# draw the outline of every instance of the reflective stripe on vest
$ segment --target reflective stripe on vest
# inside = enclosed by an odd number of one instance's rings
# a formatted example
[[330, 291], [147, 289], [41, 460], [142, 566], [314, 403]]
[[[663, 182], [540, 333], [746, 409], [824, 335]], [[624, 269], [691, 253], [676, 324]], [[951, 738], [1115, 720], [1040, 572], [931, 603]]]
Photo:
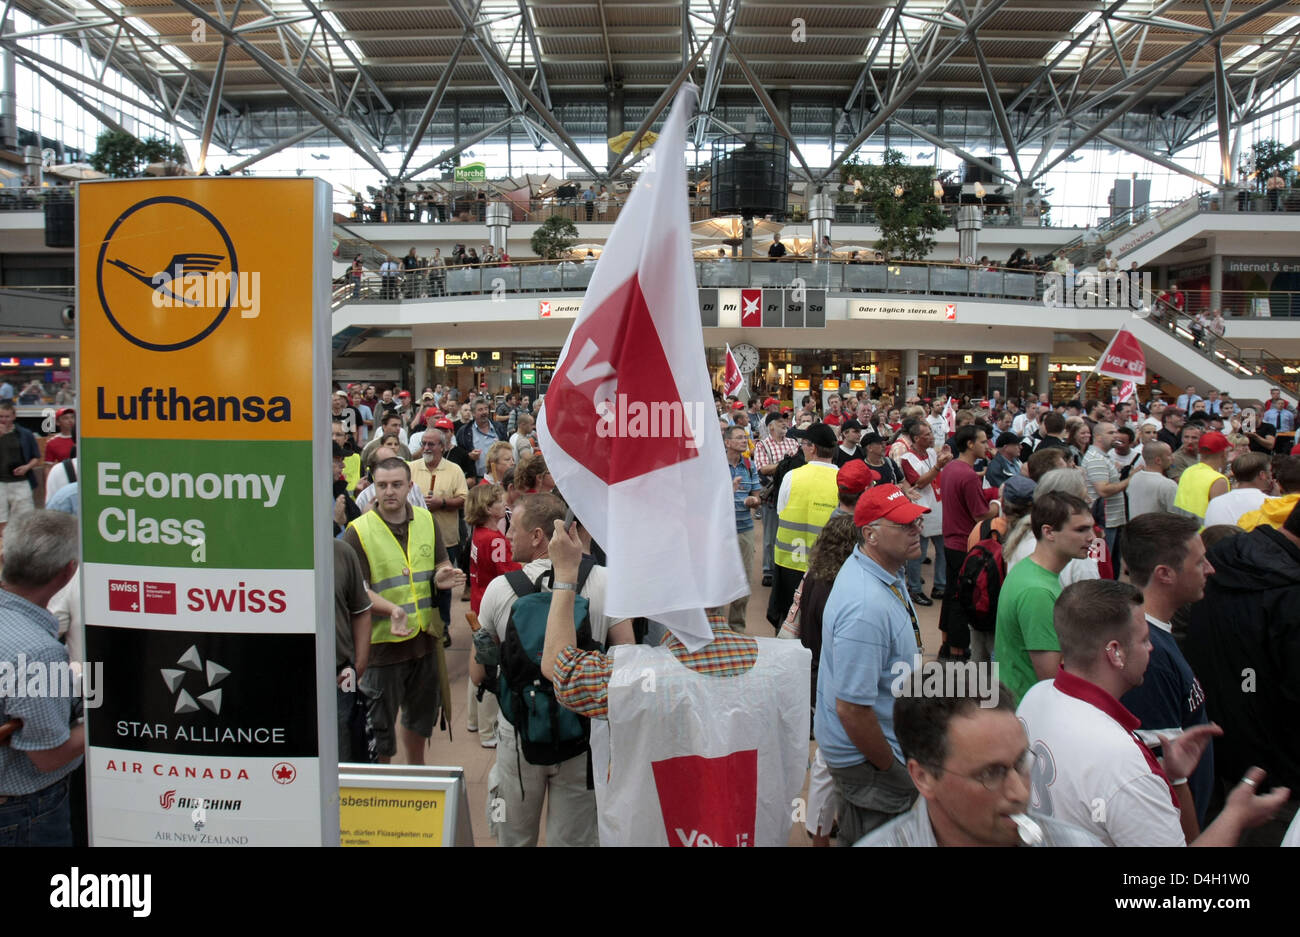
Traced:
[[372, 621], [372, 643], [389, 643], [411, 640], [420, 632], [430, 630], [434, 604], [435, 526], [430, 512], [422, 508], [412, 508], [413, 517], [408, 529], [408, 553], [404, 552], [377, 510], [367, 511], [350, 525], [356, 530], [369, 562], [373, 579], [369, 587], [385, 599], [406, 610], [412, 634], [408, 636], [393, 636], [389, 618], [375, 616]]
[[806, 572], [808, 566], [808, 556], [822, 529], [838, 505], [837, 471], [827, 463], [811, 463], [791, 471], [790, 476], [790, 494], [786, 509], [779, 514], [773, 557], [777, 566]]
[[1174, 507], [1203, 520], [1208, 507], [1210, 489], [1217, 480], [1226, 477], [1212, 467], [1204, 463], [1199, 462], [1188, 467], [1180, 477], [1174, 503]]

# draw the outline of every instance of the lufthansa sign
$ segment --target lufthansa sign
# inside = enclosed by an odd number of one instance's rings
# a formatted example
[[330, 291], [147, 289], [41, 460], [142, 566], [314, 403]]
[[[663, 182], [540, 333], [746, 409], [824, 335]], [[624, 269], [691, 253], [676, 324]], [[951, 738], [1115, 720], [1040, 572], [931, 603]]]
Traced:
[[86, 714], [87, 770], [92, 844], [327, 845], [337, 843], [336, 734], [331, 542], [328, 434], [330, 186], [315, 179], [202, 179], [109, 180], [82, 184], [77, 199], [78, 361], [85, 405], [80, 414], [81, 574], [87, 660], [103, 662], [103, 700]]

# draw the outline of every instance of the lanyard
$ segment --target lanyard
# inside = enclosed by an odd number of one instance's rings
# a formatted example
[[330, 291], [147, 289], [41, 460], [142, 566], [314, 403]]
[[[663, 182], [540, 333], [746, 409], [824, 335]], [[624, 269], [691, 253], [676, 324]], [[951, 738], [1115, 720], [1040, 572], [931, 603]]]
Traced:
[[893, 594], [897, 597], [907, 611], [909, 616], [914, 633], [918, 651], [924, 653], [919, 623], [911, 603], [906, 600], [901, 592], [895, 584], [891, 583], [887, 586]]

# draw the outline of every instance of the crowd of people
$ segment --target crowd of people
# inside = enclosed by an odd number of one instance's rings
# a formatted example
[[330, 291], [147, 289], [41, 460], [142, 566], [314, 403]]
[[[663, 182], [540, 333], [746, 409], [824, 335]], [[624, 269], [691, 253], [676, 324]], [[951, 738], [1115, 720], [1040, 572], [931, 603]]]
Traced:
[[[370, 200], [357, 191], [352, 199], [352, 217], [355, 221], [371, 223], [412, 223], [485, 222], [489, 194], [480, 188], [463, 194], [449, 193], [441, 185], [417, 183], [412, 186], [402, 181], [369, 188]], [[607, 186], [590, 183], [585, 189], [575, 184], [562, 185], [542, 199], [530, 199], [530, 207], [534, 209], [545, 205], [553, 209], [572, 208], [575, 220], [590, 221], [612, 220], [611, 209], [617, 202]]]
[[[809, 784], [808, 833], [823, 844], [834, 823], [840, 839], [871, 845], [1016, 843], [1028, 819], [1045, 844], [1150, 845], [1280, 843], [1295, 814], [1300, 752], [1286, 723], [1296, 710], [1286, 688], [1300, 658], [1277, 648], [1294, 639], [1300, 621], [1278, 603], [1300, 601], [1300, 457], [1290, 454], [1295, 414], [1276, 388], [1259, 412], [1190, 385], [1172, 401], [1030, 400], [912, 401], [900, 410], [865, 394], [783, 409], [775, 398], [722, 406], [720, 419], [736, 445], [753, 432], [757, 470], [773, 477], [762, 573], [771, 590], [767, 618], [783, 637], [799, 637], [813, 653], [813, 723], [817, 745]], [[994, 706], [968, 690], [926, 701], [898, 692], [897, 670], [923, 652], [915, 608], [943, 601], [937, 659], [951, 667], [993, 665]], [[1241, 686], [1245, 666], [1269, 671], [1269, 689]], [[933, 566], [931, 595], [923, 589], [922, 563]]]
[[[414, 246], [399, 260], [389, 256], [380, 264], [378, 272], [380, 278], [379, 299], [413, 298], [445, 296], [447, 270], [459, 267], [508, 267], [513, 262], [504, 247], [498, 249], [490, 244], [483, 244], [481, 253], [475, 248], [458, 242], [445, 258], [440, 248], [434, 247], [431, 256], [420, 258]], [[347, 276], [352, 286], [352, 298], [361, 298], [366, 269], [362, 255], [356, 255]]]
[[[806, 792], [805, 828], [815, 845], [1276, 845], [1291, 837], [1300, 773], [1293, 682], [1300, 597], [1300, 457], [1289, 453], [1296, 414], [1277, 390], [1258, 410], [1190, 385], [1170, 400], [925, 399], [896, 400], [880, 390], [794, 402], [717, 397], [719, 438], [734, 503], [735, 547], [752, 582], [748, 595], [707, 611], [713, 641], [692, 649], [660, 622], [607, 615], [605, 554], [569, 513], [540, 449], [532, 399], [438, 386], [420, 392], [350, 384], [332, 395], [339, 760], [423, 763], [454, 715], [446, 654], [453, 622], [467, 621], [473, 635], [464, 723], [496, 757], [488, 781], [488, 824], [499, 845], [537, 845], [567, 845], [639, 842], [655, 834], [626, 814], [637, 771], [604, 771], [605, 759], [635, 759], [626, 733], [760, 738], [756, 845], [788, 841], [790, 797]], [[33, 507], [35, 443], [0, 400], [6, 516], [0, 654], [64, 654], [80, 638], [62, 622], [76, 557], [49, 547], [68, 526], [55, 503]], [[4, 701], [0, 749], [0, 816], [22, 826], [22, 843], [72, 842], [68, 795], [84, 743], [68, 701]], [[66, 411], [44, 449], [54, 472], [75, 464], [75, 413]], [[765, 618], [780, 640], [750, 635], [749, 600], [767, 590]], [[626, 692], [629, 662], [666, 685], [633, 701]], [[939, 603], [940, 646], [927, 649], [918, 610]], [[65, 511], [77, 512], [75, 472], [59, 481]]]

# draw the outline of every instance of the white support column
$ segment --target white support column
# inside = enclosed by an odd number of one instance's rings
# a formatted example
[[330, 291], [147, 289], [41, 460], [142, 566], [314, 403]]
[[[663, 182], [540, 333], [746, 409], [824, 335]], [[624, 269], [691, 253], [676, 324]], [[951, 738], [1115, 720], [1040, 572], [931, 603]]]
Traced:
[[418, 401], [424, 388], [428, 383], [428, 350], [418, 348], [413, 350], [414, 361], [413, 374], [412, 398]]
[[1036, 375], [1034, 391], [1039, 394], [1046, 393], [1050, 393], [1050, 387], [1051, 383], [1049, 366], [1050, 362], [1050, 354], [1046, 353], [1041, 353], [1036, 356]]
[[900, 406], [904, 404], [908, 398], [918, 395], [919, 391], [919, 354], [917, 350], [903, 350], [901, 357], [900, 379], [901, 385], [895, 403]]

